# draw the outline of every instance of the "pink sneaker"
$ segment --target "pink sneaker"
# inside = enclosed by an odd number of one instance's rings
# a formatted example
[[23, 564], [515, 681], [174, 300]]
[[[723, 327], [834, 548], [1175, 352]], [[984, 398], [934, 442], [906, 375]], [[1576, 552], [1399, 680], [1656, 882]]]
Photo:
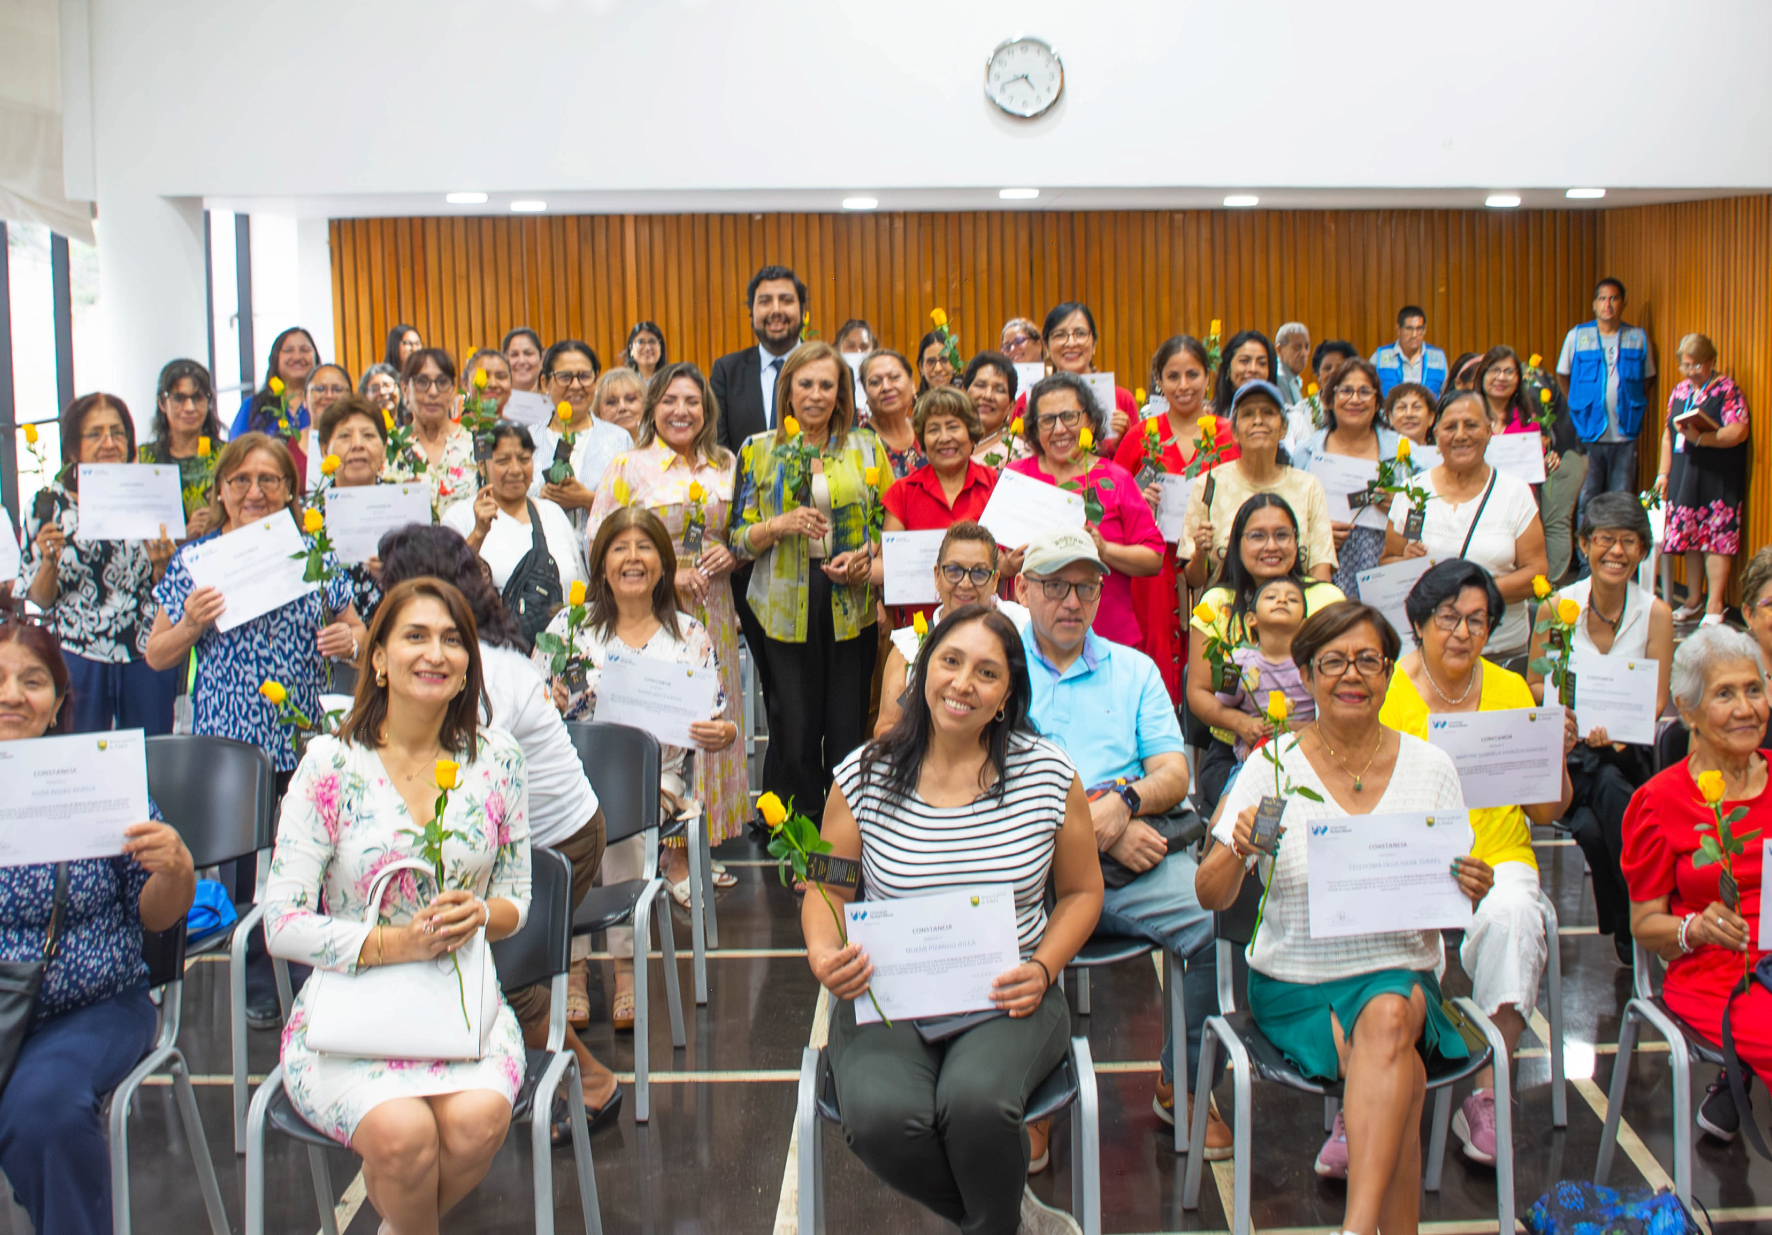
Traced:
[[1452, 1120], [1451, 1129], [1463, 1143], [1465, 1157], [1485, 1165], [1495, 1165], [1497, 1158], [1495, 1096], [1493, 1090], [1477, 1090], [1467, 1097]]
[[1322, 1147], [1315, 1161], [1315, 1171], [1322, 1178], [1346, 1180], [1348, 1171], [1349, 1155], [1344, 1118], [1338, 1109], [1331, 1134]]

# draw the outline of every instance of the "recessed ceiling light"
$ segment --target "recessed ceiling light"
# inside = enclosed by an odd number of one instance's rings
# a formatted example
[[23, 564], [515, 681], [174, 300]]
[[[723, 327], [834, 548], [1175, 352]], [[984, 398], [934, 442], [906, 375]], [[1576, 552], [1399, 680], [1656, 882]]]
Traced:
[[1491, 194], [1485, 200], [1485, 206], [1493, 208], [1515, 208], [1521, 204], [1521, 198], [1514, 194]]
[[1602, 188], [1571, 188], [1566, 191], [1565, 197], [1569, 199], [1603, 199], [1606, 195], [1606, 190]]
[[1029, 200], [1038, 199], [1040, 191], [1036, 188], [1004, 188], [999, 191], [999, 199], [1004, 200]]
[[453, 205], [471, 205], [484, 204], [488, 199], [488, 194], [481, 192], [454, 192], [446, 195], [446, 201]]
[[545, 212], [547, 208], [546, 202], [541, 200], [523, 199], [510, 202], [510, 211], [524, 213], [536, 213]]
[[1252, 194], [1232, 194], [1225, 197], [1222, 202], [1225, 207], [1240, 208], [1252, 207], [1258, 204], [1259, 197]]
[[845, 210], [864, 211], [876, 209], [879, 204], [878, 199], [873, 197], [859, 196], [855, 197], [849, 197], [842, 200], [842, 206]]

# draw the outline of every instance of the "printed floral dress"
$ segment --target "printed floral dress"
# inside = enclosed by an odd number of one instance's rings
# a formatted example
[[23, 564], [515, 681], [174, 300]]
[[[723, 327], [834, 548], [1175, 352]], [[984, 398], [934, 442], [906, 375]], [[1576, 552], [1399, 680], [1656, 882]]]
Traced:
[[[698, 506], [689, 499], [689, 484], [699, 484], [704, 495], [699, 505], [705, 544], [727, 541], [737, 461], [728, 455], [720, 466], [702, 460], [694, 469], [670, 447], [657, 443], [628, 452], [613, 460], [599, 485], [587, 532], [593, 540], [601, 523], [617, 506], [613, 483], [618, 477], [628, 486], [629, 504], [646, 507], [660, 518], [674, 542], [682, 566], [691, 513]], [[741, 739], [721, 753], [697, 752], [693, 796], [703, 803], [708, 821], [710, 845], [717, 845], [740, 834], [750, 816], [749, 783], [744, 744]], [[729, 719], [743, 732], [742, 693], [739, 680], [738, 628], [734, 603], [726, 578], [713, 580], [705, 602], [696, 603], [679, 594], [679, 605], [703, 627], [711, 644]]]
[[452, 506], [461, 501], [471, 501], [477, 491], [473, 436], [457, 423], [453, 423], [445, 440], [441, 462], [427, 465], [420, 474], [415, 463], [423, 458], [415, 441], [412, 455], [404, 455], [385, 468], [381, 483], [401, 483], [422, 480], [429, 485], [433, 517], [438, 520]]
[[[418, 827], [376, 752], [323, 735], [312, 740], [284, 798], [267, 889], [265, 922], [269, 949], [276, 956], [350, 974], [374, 925], [364, 921], [369, 888], [378, 871], [391, 862], [421, 855], [411, 833]], [[282, 1037], [283, 1082], [292, 1103], [307, 1121], [346, 1145], [365, 1114], [387, 1100], [485, 1089], [515, 1102], [525, 1071], [524, 1042], [515, 1016], [502, 1000], [487, 1056], [477, 1061], [359, 1059], [318, 1053], [307, 1046], [309, 986], [299, 994]], [[478, 897], [509, 899], [526, 921], [530, 897], [531, 861], [528, 840], [528, 792], [524, 757], [515, 740], [501, 729], [481, 727], [475, 757], [464, 761], [442, 823], [456, 835], [443, 846], [447, 887], [471, 889]], [[407, 924], [435, 890], [409, 870], [395, 876], [382, 902], [381, 925]]]
[[[1667, 492], [1665, 554], [1701, 552], [1732, 556], [1739, 552], [1750, 443], [1743, 442], [1731, 447], [1696, 446], [1677, 430], [1672, 430], [1673, 450]], [[1673, 389], [1668, 402], [1668, 423], [1692, 410], [1701, 410], [1721, 427], [1748, 420], [1748, 410], [1743, 395], [1731, 378], [1718, 374], [1701, 388], [1684, 379]]]

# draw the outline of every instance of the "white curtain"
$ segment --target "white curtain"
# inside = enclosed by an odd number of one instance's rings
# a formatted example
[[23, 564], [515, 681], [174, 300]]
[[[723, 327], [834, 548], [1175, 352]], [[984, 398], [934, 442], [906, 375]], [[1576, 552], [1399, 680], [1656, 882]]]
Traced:
[[0, 219], [40, 223], [61, 234], [95, 244], [92, 204], [68, 200], [65, 194], [59, 33], [57, 0], [0, 0]]

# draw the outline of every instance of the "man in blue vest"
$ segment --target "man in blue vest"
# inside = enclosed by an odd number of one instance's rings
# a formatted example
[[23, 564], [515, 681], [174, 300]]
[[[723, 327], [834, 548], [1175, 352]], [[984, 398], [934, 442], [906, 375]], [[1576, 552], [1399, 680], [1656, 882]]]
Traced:
[[1406, 305], [1397, 314], [1398, 338], [1394, 343], [1379, 348], [1372, 356], [1372, 362], [1379, 374], [1382, 398], [1387, 396], [1393, 387], [1404, 382], [1416, 382], [1426, 387], [1438, 398], [1446, 382], [1448, 367], [1446, 356], [1442, 349], [1425, 343], [1426, 331], [1425, 311], [1417, 305]]
[[1594, 319], [1572, 328], [1565, 338], [1556, 368], [1576, 432], [1586, 447], [1590, 465], [1577, 510], [1577, 525], [1590, 497], [1607, 491], [1636, 491], [1638, 439], [1647, 406], [1647, 382], [1657, 374], [1646, 331], [1622, 321], [1627, 292], [1619, 280], [1607, 276], [1596, 285], [1593, 301]]

